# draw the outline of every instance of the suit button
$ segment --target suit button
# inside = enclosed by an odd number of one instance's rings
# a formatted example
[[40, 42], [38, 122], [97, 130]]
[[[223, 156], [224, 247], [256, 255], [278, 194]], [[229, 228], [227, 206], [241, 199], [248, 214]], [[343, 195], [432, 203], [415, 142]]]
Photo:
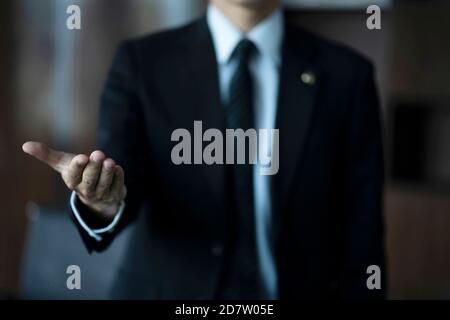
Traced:
[[215, 256], [219, 256], [222, 255], [223, 251], [223, 245], [220, 243], [214, 243], [211, 247], [211, 254]]

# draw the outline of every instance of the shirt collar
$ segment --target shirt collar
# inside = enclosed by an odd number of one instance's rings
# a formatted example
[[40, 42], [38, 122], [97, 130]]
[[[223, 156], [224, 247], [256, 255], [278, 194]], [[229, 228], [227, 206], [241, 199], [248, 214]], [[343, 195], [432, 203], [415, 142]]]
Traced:
[[228, 62], [235, 48], [241, 39], [245, 37], [254, 43], [262, 55], [267, 55], [278, 66], [281, 62], [281, 45], [284, 34], [284, 18], [280, 9], [277, 10], [264, 20], [257, 25], [248, 33], [244, 34], [226, 17], [213, 5], [209, 5], [207, 13], [207, 21], [214, 43], [217, 60], [219, 64], [224, 64]]

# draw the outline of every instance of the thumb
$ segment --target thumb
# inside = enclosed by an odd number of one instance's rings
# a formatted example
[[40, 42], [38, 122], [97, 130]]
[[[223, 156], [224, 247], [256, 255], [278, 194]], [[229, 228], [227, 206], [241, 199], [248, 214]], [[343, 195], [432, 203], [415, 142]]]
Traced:
[[38, 142], [30, 142], [25, 143], [22, 147], [23, 151], [28, 154], [47, 164], [55, 170], [60, 173], [69, 165], [72, 159], [76, 155], [72, 154], [54, 150], [50, 148], [46, 145], [42, 143]]

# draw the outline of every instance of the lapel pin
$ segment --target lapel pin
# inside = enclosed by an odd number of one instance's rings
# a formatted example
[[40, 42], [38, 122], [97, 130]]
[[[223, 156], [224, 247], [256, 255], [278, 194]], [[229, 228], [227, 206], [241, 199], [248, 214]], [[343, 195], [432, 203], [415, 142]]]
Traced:
[[302, 82], [306, 84], [307, 85], [311, 86], [315, 84], [316, 80], [316, 78], [314, 74], [310, 71], [307, 71], [301, 74], [301, 78]]

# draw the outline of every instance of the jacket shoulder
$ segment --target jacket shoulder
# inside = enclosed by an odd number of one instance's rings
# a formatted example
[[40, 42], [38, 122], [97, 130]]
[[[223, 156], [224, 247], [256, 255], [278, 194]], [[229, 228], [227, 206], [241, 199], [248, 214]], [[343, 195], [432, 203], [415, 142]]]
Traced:
[[188, 24], [178, 27], [156, 32], [137, 38], [126, 40], [122, 42], [121, 47], [126, 47], [139, 56], [144, 56], [148, 59], [156, 59], [159, 57], [166, 57], [172, 53], [176, 53], [196, 37], [199, 29], [201, 29], [205, 19], [200, 18]]
[[327, 68], [335, 71], [344, 69], [349, 71], [352, 70], [367, 71], [373, 69], [373, 63], [368, 57], [347, 45], [336, 41], [324, 38], [301, 27], [293, 27], [297, 30], [294, 34], [298, 34], [298, 38], [294, 41], [304, 41], [307, 46], [311, 46], [314, 53], [315, 57], [319, 63]]

